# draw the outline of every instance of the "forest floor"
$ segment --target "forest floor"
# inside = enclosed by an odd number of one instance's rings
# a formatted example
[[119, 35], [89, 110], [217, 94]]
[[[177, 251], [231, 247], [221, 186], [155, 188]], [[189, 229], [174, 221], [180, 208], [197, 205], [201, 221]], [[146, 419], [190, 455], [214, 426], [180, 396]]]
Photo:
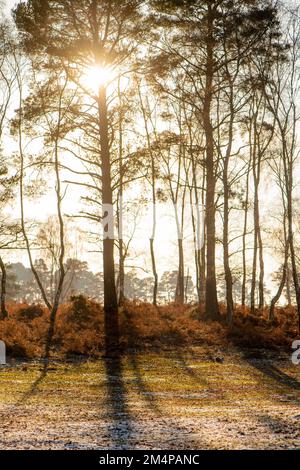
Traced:
[[272, 352], [248, 353], [215, 350], [213, 355], [207, 349], [193, 348], [141, 353], [129, 351], [120, 359], [74, 360], [51, 363], [46, 373], [38, 361], [11, 360], [0, 369], [0, 418], [1, 422], [0, 449], [291, 449], [300, 448], [300, 366], [293, 365], [288, 355], [272, 357]]

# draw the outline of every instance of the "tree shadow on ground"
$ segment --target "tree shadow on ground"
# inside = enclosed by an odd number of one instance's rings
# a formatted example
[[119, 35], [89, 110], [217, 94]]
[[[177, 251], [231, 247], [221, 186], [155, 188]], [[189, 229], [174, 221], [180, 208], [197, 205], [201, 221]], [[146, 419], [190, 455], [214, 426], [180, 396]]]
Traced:
[[16, 405], [21, 405], [26, 403], [31, 398], [38, 393], [38, 389], [41, 384], [45, 379], [47, 375], [49, 368], [47, 364], [45, 364], [40, 372], [39, 376], [37, 378], [32, 384], [29, 390], [25, 392], [17, 402]]
[[138, 407], [133, 415], [130, 410], [129, 402], [130, 396], [125, 386], [124, 375], [124, 371], [121, 358], [107, 359], [105, 361], [107, 384], [107, 402], [108, 412], [105, 414], [109, 421], [107, 427], [107, 431], [111, 443], [108, 448], [120, 450], [132, 450], [136, 448], [167, 449], [189, 449], [206, 448], [205, 443], [201, 443], [203, 436], [191, 436], [191, 431], [189, 426], [184, 426], [178, 417], [169, 414], [167, 410], [160, 409], [154, 393], [150, 390], [139, 369], [139, 363], [138, 358], [134, 351], [122, 359], [124, 360], [129, 359], [129, 364], [134, 372], [139, 391], [148, 406], [143, 414]]
[[272, 416], [267, 414], [263, 414], [259, 416], [259, 421], [265, 426], [274, 434], [278, 435], [279, 434], [285, 435], [291, 437], [297, 437], [299, 430], [299, 418], [290, 416], [286, 417], [287, 416]]
[[[255, 347], [251, 348], [242, 346], [239, 341], [232, 340], [232, 341], [237, 350], [241, 355], [244, 361], [252, 367], [262, 373], [266, 377], [270, 379], [278, 386], [284, 386], [292, 390], [300, 391], [300, 381], [284, 372], [276, 365], [278, 350], [267, 348], [259, 348]], [[299, 403], [300, 397], [298, 398], [295, 397], [295, 401]]]
[[[203, 375], [198, 372], [192, 367], [188, 364], [187, 359], [187, 354], [193, 359], [197, 358], [193, 350], [185, 344], [185, 340], [184, 336], [177, 332], [177, 339], [179, 344], [174, 343], [175, 347], [171, 349], [170, 353], [173, 359], [187, 375], [199, 381], [203, 385], [207, 385], [207, 380], [203, 376]], [[165, 323], [169, 329], [170, 335], [172, 332], [172, 326], [166, 317], [160, 316]], [[184, 345], [184, 351], [181, 345]]]
[[299, 449], [299, 416], [293, 415], [292, 416], [289, 410], [288, 414], [281, 413], [281, 416], [264, 413], [257, 417], [258, 421], [263, 425], [265, 429], [267, 434], [273, 436], [269, 439], [274, 443], [270, 448], [290, 449]]
[[124, 327], [124, 333], [128, 347], [127, 354], [128, 360], [135, 377], [135, 380], [140, 394], [144, 397], [148, 404], [151, 410], [156, 414], [161, 415], [161, 412], [158, 406], [157, 401], [155, 397], [143, 378], [140, 367], [136, 351], [136, 340], [138, 337], [138, 332], [130, 316], [130, 312], [124, 311], [124, 316], [125, 320]]
[[195, 370], [195, 368], [191, 367], [188, 363], [186, 354], [189, 354], [193, 361], [196, 357], [192, 350], [185, 348], [184, 354], [181, 348], [177, 348], [176, 350], [172, 351], [171, 352], [172, 357], [173, 359], [186, 374], [197, 381], [202, 385], [208, 385], [208, 383], [204, 376], [200, 373]]
[[[134, 372], [136, 381], [138, 385], [140, 392], [145, 398], [153, 411], [157, 413], [161, 414], [157, 401], [150, 389], [147, 385], [142, 376], [138, 361], [137, 346], [137, 342], [139, 335], [138, 331], [131, 317], [130, 312], [124, 310], [124, 315], [125, 321], [123, 333], [126, 339], [126, 343], [128, 347], [127, 354], [131, 367]], [[195, 358], [195, 355], [192, 349], [188, 348], [185, 343], [185, 339], [183, 335], [177, 331], [175, 333], [167, 319], [162, 317], [167, 327], [169, 341], [173, 340], [172, 349], [167, 350], [167, 354], [180, 368], [185, 373], [196, 380], [203, 385], [207, 385], [207, 382], [203, 376], [203, 375], [196, 371], [192, 367], [188, 365], [187, 358], [187, 353], [191, 358]], [[173, 369], [174, 376], [176, 373], [176, 369]], [[184, 345], [184, 353], [182, 345]]]
[[[258, 359], [260, 360], [250, 359], [246, 359], [248, 363], [255, 368], [265, 375], [273, 380], [278, 384], [283, 385], [291, 389], [295, 390], [300, 391], [300, 382], [295, 378], [290, 376], [281, 370], [275, 365], [270, 361], [264, 360]], [[300, 395], [299, 398], [300, 401]]]
[[127, 394], [123, 374], [122, 358], [118, 356], [113, 358], [105, 358], [104, 360], [107, 388], [107, 411], [106, 415], [109, 421], [108, 427], [108, 431], [113, 447], [124, 450], [128, 449], [129, 443], [130, 443], [133, 431], [133, 418], [130, 412], [127, 401]]
[[[122, 335], [126, 342], [126, 354], [122, 357], [117, 357], [113, 359], [105, 359], [106, 376], [108, 393], [107, 404], [109, 411], [106, 416], [110, 419], [108, 430], [114, 448], [121, 449], [133, 449], [145, 443], [153, 448], [161, 449], [168, 448], [195, 449], [206, 446], [200, 442], [203, 436], [190, 437], [190, 427], [181, 424], [176, 415], [170, 413], [160, 404], [156, 394], [149, 386], [143, 372], [144, 366], [156, 369], [154, 361], [149, 365], [144, 363], [141, 367], [138, 343], [138, 331], [133, 322], [129, 312], [124, 311], [124, 323], [122, 331]], [[148, 407], [142, 410], [137, 406], [133, 416], [130, 410], [128, 392], [125, 387], [124, 370], [123, 364], [128, 364], [134, 375], [134, 383], [137, 387], [138, 392]], [[186, 372], [193, 373], [186, 363], [184, 368]], [[182, 367], [184, 363], [184, 355], [179, 360]], [[169, 369], [176, 373], [174, 368]]]

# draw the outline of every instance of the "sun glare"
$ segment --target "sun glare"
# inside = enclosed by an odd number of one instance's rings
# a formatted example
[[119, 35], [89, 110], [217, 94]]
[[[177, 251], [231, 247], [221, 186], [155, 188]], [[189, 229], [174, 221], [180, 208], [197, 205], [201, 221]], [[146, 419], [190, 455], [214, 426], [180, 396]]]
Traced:
[[108, 67], [96, 66], [91, 66], [84, 75], [83, 78], [84, 83], [87, 87], [95, 92], [97, 92], [98, 91], [100, 86], [109, 84], [113, 79], [114, 77], [113, 71]]

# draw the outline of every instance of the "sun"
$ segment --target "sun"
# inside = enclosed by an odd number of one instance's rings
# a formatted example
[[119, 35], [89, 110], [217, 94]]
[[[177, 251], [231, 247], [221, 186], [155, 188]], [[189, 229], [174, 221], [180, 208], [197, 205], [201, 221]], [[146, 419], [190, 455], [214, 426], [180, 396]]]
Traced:
[[84, 85], [95, 92], [97, 92], [101, 86], [105, 86], [109, 84], [114, 78], [114, 74], [111, 68], [97, 65], [91, 67], [84, 73], [82, 78]]

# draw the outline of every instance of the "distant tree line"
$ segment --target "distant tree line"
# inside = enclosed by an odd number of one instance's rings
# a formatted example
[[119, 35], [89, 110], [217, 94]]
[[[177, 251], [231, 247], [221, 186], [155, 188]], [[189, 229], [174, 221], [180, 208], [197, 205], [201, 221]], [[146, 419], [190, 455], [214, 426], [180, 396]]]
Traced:
[[[102, 303], [104, 298], [104, 292], [103, 273], [94, 273], [88, 269], [88, 263], [75, 259], [67, 259], [66, 264], [66, 278], [60, 300], [60, 303], [68, 302], [73, 296], [83, 295]], [[41, 303], [43, 300], [39, 289], [34, 280], [34, 276], [30, 268], [26, 268], [21, 262], [9, 263], [6, 266], [7, 277], [6, 284], [7, 300], [11, 300], [22, 303]], [[148, 276], [141, 277], [133, 268], [126, 273], [124, 289], [124, 297], [129, 300], [136, 300], [148, 302], [152, 302], [152, 277]], [[158, 299], [161, 304], [173, 302], [177, 281], [177, 271], [165, 271], [159, 280]], [[42, 281], [47, 287], [47, 294], [51, 297], [55, 291], [55, 287], [60, 275], [56, 270], [53, 274], [41, 257], [34, 262], [36, 270]], [[186, 277], [185, 282], [185, 299], [187, 303], [193, 303], [197, 300], [195, 288], [193, 281], [190, 277]]]

